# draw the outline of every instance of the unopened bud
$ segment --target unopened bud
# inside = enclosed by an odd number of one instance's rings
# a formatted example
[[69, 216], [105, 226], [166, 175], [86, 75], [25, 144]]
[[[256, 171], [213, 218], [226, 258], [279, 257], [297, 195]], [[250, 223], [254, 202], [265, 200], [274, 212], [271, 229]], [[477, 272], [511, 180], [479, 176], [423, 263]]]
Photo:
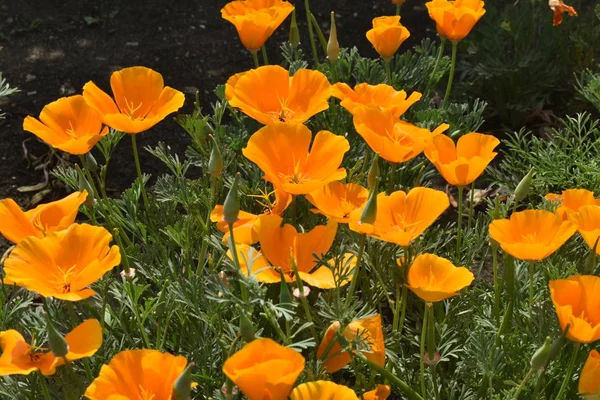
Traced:
[[380, 175], [379, 160], [379, 153], [376, 153], [371, 166], [368, 173], [367, 181], [369, 189], [373, 189], [375, 186], [376, 182]]
[[534, 168], [532, 167], [525, 177], [522, 179], [515, 190], [514, 195], [515, 201], [518, 202], [525, 198], [528, 194], [530, 189], [534, 173]]
[[550, 337], [546, 337], [544, 344], [535, 352], [530, 361], [531, 367], [533, 371], [538, 371], [544, 367], [547, 363], [550, 357], [551, 352], [552, 344]]
[[289, 309], [291, 308], [292, 300], [288, 286], [283, 273], [281, 269], [277, 269], [280, 275], [281, 284], [280, 282], [280, 306]]
[[335, 14], [332, 10], [331, 15], [331, 25], [329, 38], [327, 46], [327, 55], [329, 62], [334, 63], [339, 60], [340, 47], [337, 38], [337, 32], [335, 20]]
[[240, 335], [247, 344], [255, 339], [253, 326], [251, 322], [248, 318], [244, 310], [240, 307], [238, 307], [238, 311], [240, 316]]
[[223, 169], [223, 158], [218, 145], [215, 139], [211, 136], [213, 144], [209, 160], [208, 167], [209, 173], [214, 176], [217, 176], [221, 174]]
[[237, 173], [234, 179], [234, 181], [228, 193], [224, 202], [223, 211], [223, 219], [226, 223], [231, 224], [235, 223], [238, 219], [240, 207], [240, 202], [238, 190], [238, 183], [240, 175], [241, 174]]
[[362, 212], [360, 219], [360, 224], [372, 224], [375, 222], [377, 213], [377, 191], [378, 185], [377, 180], [375, 184], [371, 191], [371, 192], [366, 204]]
[[85, 164], [85, 168], [92, 173], [96, 172], [98, 169], [98, 165], [96, 160], [93, 155], [89, 152], [85, 154], [84, 160]]
[[172, 396], [173, 400], [189, 400], [192, 384], [192, 375], [191, 370], [195, 365], [194, 363], [190, 363], [176, 380], [174, 384], [173, 389]]
[[600, 239], [600, 235], [596, 240], [594, 245], [587, 257], [584, 265], [583, 272], [582, 270], [583, 275], [593, 275], [594, 272], [596, 268], [596, 264], [597, 254], [598, 243]]
[[294, 47], [294, 49], [298, 47], [300, 43], [300, 34], [296, 18], [296, 13], [295, 9], [292, 13], [290, 30], [289, 39], [290, 44]]
[[45, 313], [46, 324], [46, 328], [48, 333], [49, 346], [51, 351], [55, 357], [62, 358], [66, 357], [69, 351], [69, 346], [65, 339], [56, 329], [50, 319], [49, 314]]
[[94, 193], [92, 189], [90, 184], [86, 178], [82, 170], [76, 164], [76, 169], [78, 176], [78, 190], [81, 192], [85, 190], [88, 194], [86, 199], [83, 205], [90, 206], [94, 203]]

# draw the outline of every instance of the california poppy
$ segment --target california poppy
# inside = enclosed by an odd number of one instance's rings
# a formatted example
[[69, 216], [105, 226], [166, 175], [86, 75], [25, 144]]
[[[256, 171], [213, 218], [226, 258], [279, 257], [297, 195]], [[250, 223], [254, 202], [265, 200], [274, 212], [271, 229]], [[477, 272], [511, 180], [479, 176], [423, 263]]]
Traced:
[[[359, 338], [364, 344], [368, 345], [368, 350], [359, 350], [363, 355], [372, 362], [382, 367], [385, 362], [385, 347], [382, 326], [381, 316], [378, 314], [354, 321], [347, 325], [342, 333], [349, 342]], [[317, 357], [323, 359], [325, 367], [329, 373], [334, 373], [350, 363], [351, 359], [350, 354], [346, 351], [342, 352], [342, 348], [336, 337], [341, 328], [341, 324], [336, 320], [327, 330], [321, 342], [317, 351]], [[330, 343], [335, 340], [334, 345]]]
[[312, 381], [314, 382], [309, 382], [299, 385], [291, 392], [290, 397], [291, 400], [315, 400], [319, 399], [336, 400], [358, 400], [356, 393], [351, 388], [328, 381]]
[[464, 39], [470, 32], [474, 26], [485, 13], [484, 2], [480, 0], [456, 0], [452, 1], [446, 0], [434, 0], [425, 3], [429, 13], [430, 18], [436, 22], [436, 28], [439, 35], [454, 41], [458, 41]]
[[255, 52], [261, 48], [266, 41], [294, 9], [293, 5], [287, 1], [277, 0], [239, 0], [228, 3], [221, 11], [221, 17], [234, 25], [243, 44], [249, 51]]
[[405, 121], [400, 120], [394, 116], [391, 110], [369, 106], [369, 107], [354, 108], [354, 125], [357, 131], [367, 143], [373, 151], [389, 162], [398, 163], [409, 161], [418, 155], [425, 149], [426, 141], [448, 129], [449, 125], [445, 124], [441, 125], [433, 131], [418, 127]]
[[[26, 375], [38, 370], [44, 375], [51, 375], [55, 373], [56, 368], [64, 364], [63, 358], [55, 357], [53, 353], [42, 348], [33, 346], [26, 342], [22, 335], [15, 330], [0, 331], [0, 347], [2, 351], [0, 358], [0, 376], [18, 374]], [[72, 361], [91, 356], [99, 349], [102, 343], [102, 329], [99, 322], [94, 319], [87, 319], [64, 337], [69, 349], [66, 359]]]
[[355, 116], [355, 109], [364, 106], [371, 106], [391, 111], [392, 115], [397, 119], [403, 114], [415, 103], [421, 99], [422, 94], [418, 92], [413, 92], [407, 98], [407, 94], [404, 90], [396, 91], [393, 87], [386, 84], [370, 85], [366, 83], [357, 84], [353, 89], [345, 83], [336, 83], [333, 87], [332, 96], [336, 97], [341, 100], [340, 105]]
[[372, 19], [373, 28], [367, 32], [366, 37], [378, 53], [384, 60], [393, 58], [400, 46], [410, 35], [410, 31], [400, 23], [400, 16], [383, 16]]
[[164, 85], [163, 76], [159, 73], [146, 67], [137, 66], [122, 69], [113, 73], [110, 79], [111, 88], [114, 96], [114, 100], [107, 94], [90, 81], [83, 86], [83, 96], [86, 102], [100, 113], [105, 124], [114, 129], [131, 134], [135, 134], [146, 131], [183, 106], [185, 97], [182, 92]]
[[594, 349], [592, 349], [585, 363], [580, 375], [578, 389], [579, 394], [585, 397], [592, 395], [600, 394], [600, 353]]
[[223, 366], [223, 373], [251, 400], [276, 399], [284, 399], [289, 395], [297, 378], [304, 370], [305, 360], [301, 354], [290, 348], [280, 345], [271, 339], [259, 338], [249, 343], [226, 360]]
[[600, 289], [600, 278], [595, 276], [585, 275], [574, 275], [566, 279], [554, 280], [549, 282], [551, 298], [556, 310], [561, 329], [564, 331], [569, 324], [569, 328], [566, 337], [570, 340], [580, 343], [591, 343], [600, 339]]
[[34, 134], [53, 147], [71, 154], [80, 155], [89, 152], [108, 132], [108, 128], [102, 126], [102, 116], [93, 108], [89, 106], [81, 95], [61, 98], [44, 106], [38, 119], [30, 116], [26, 117], [23, 123], [23, 129]]
[[[570, 221], [576, 225], [577, 229], [591, 250], [600, 236], [600, 207], [595, 205], [588, 205], [580, 208], [577, 213], [571, 213], [569, 216]], [[596, 249], [596, 253], [600, 254], [600, 243]]]
[[558, 194], [550, 193], [545, 196], [545, 199], [553, 203], [559, 204], [555, 211], [557, 215], [561, 216], [563, 220], [568, 220], [571, 214], [579, 212], [580, 208], [584, 206], [591, 205], [600, 206], [600, 199], [596, 199], [593, 192], [585, 189], [569, 189], [563, 191], [560, 195]]
[[447, 259], [431, 254], [422, 254], [416, 257], [408, 271], [408, 288], [423, 300], [427, 302], [437, 302], [448, 298], [457, 295], [459, 291], [471, 284], [474, 279], [473, 273], [464, 267], [456, 267]]
[[226, 84], [225, 95], [231, 107], [237, 108], [250, 117], [266, 125], [278, 122], [289, 122], [304, 123], [312, 116], [328, 108], [328, 100], [331, 95], [331, 86], [325, 75], [319, 71], [304, 69], [299, 69], [292, 77], [284, 68], [274, 65], [268, 65], [232, 76]]
[[575, 9], [571, 6], [566, 5], [562, 0], [549, 0], [549, 7], [554, 13], [553, 25], [556, 26], [561, 24], [563, 20], [563, 14], [567, 12], [569, 16], [576, 16], [578, 15]]
[[31, 236], [20, 242], [5, 261], [4, 268], [6, 275], [4, 279], [5, 284], [21, 286], [47, 297], [55, 297], [59, 299], [70, 301], [77, 301], [85, 299], [96, 294], [88, 286], [98, 280], [107, 272], [119, 264], [121, 259], [118, 246], [108, 246], [113, 237], [105, 228], [85, 224], [72, 224], [68, 229], [52, 233], [42, 238]]
[[75, 192], [60, 200], [39, 205], [33, 209], [26, 211], [22, 211], [18, 205], [11, 199], [5, 199], [0, 202], [0, 232], [6, 239], [17, 244], [27, 237], [32, 236], [40, 238], [55, 231], [63, 230], [69, 227], [74, 221], [78, 212], [79, 206], [85, 202], [88, 194], [85, 190], [81, 192]]
[[302, 124], [288, 123], [278, 123], [261, 128], [251, 136], [246, 147], [242, 151], [244, 156], [258, 165], [265, 172], [264, 179], [273, 183], [275, 187], [280, 188], [291, 194], [307, 194], [322, 187], [330, 182], [343, 179], [346, 175], [346, 170], [340, 167], [344, 155], [350, 148], [349, 143], [346, 138], [334, 134], [328, 131], [321, 131], [317, 133], [311, 146], [312, 134], [308, 128]]
[[391, 392], [391, 387], [387, 385], [378, 384], [376, 388], [376, 389], [369, 391], [365, 392], [362, 397], [363, 400], [385, 400], [390, 396]]
[[560, 247], [574, 234], [577, 229], [575, 225], [550, 212], [542, 210], [527, 210], [513, 213], [509, 219], [499, 219], [492, 221], [489, 227], [490, 237], [498, 243], [504, 251], [519, 259], [531, 261], [537, 261], [546, 258]]
[[141, 349], [123, 351], [114, 356], [108, 364], [103, 365], [98, 376], [87, 389], [84, 396], [91, 400], [122, 399], [141, 399], [168, 400], [172, 398], [175, 381], [184, 372], [187, 362], [185, 357], [160, 352], [156, 350]]
[[497, 154], [494, 150], [501, 142], [493, 136], [477, 133], [469, 133], [460, 137], [455, 145], [451, 138], [445, 135], [438, 135], [430, 140], [425, 148], [425, 155], [434, 165], [447, 182], [456, 186], [465, 186], [470, 184], [478, 178]]
[[306, 199], [317, 208], [311, 211], [320, 213], [340, 223], [348, 223], [352, 212], [364, 206], [369, 196], [369, 191], [360, 185], [351, 183], [345, 184], [338, 181], [334, 181], [306, 195]]

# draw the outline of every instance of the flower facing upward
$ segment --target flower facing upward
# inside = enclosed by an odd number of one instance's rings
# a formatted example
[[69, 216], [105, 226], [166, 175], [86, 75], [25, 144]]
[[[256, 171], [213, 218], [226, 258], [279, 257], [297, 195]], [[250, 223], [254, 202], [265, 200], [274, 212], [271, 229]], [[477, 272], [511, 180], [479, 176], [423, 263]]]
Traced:
[[243, 44], [250, 51], [255, 52], [259, 50], [266, 41], [294, 9], [294, 6], [287, 1], [277, 0], [239, 0], [228, 3], [221, 11], [221, 17], [234, 25]]
[[373, 106], [381, 109], [390, 110], [394, 117], [398, 118], [402, 115], [415, 103], [421, 99], [422, 94], [418, 92], [413, 92], [407, 98], [407, 94], [404, 90], [396, 91], [393, 87], [386, 84], [370, 85], [366, 83], [357, 84], [353, 89], [345, 83], [336, 83], [333, 87], [332, 97], [333, 96], [341, 100], [340, 105], [353, 115], [355, 115], [355, 109], [364, 106]]
[[[571, 213], [569, 217], [570, 221], [576, 225], [577, 229], [589, 247], [593, 249], [597, 239], [600, 237], [600, 207], [595, 205], [588, 205], [580, 208], [577, 213]], [[600, 242], [596, 249], [597, 254], [600, 254]]]
[[324, 74], [315, 70], [300, 69], [292, 76], [282, 66], [268, 65], [232, 76], [226, 83], [225, 96], [231, 106], [240, 109], [243, 113], [265, 125], [281, 122], [289, 122], [304, 123], [312, 116], [328, 108], [328, 100], [331, 95], [331, 85]]
[[578, 391], [580, 395], [585, 396], [595, 395], [600, 394], [600, 354], [594, 348], [590, 353], [581, 372], [579, 380]]
[[159, 73], [146, 67], [136, 66], [116, 71], [111, 75], [110, 82], [114, 100], [106, 93], [100, 89], [91, 81], [85, 84], [83, 88], [83, 97], [88, 104], [100, 112], [104, 123], [114, 129], [131, 134], [135, 134], [146, 131], [183, 106], [185, 98], [182, 92], [164, 85], [163, 76]]
[[28, 115], [23, 122], [23, 129], [34, 134], [53, 147], [75, 155], [80, 155], [89, 152], [102, 137], [108, 133], [108, 127], [102, 127], [102, 116], [93, 108], [89, 106], [81, 95], [61, 98], [43, 107], [38, 120]]
[[251, 136], [246, 147], [242, 151], [244, 156], [258, 165], [264, 172], [264, 179], [291, 194], [307, 194], [322, 187], [330, 182], [340, 180], [346, 176], [345, 168], [339, 168], [344, 155], [350, 148], [349, 143], [343, 136], [339, 136], [327, 131], [321, 131], [317, 133], [311, 147], [311, 140], [312, 134], [308, 128], [302, 124], [286, 123], [277, 123], [262, 128]]
[[568, 279], [554, 280], [549, 282], [551, 298], [556, 310], [561, 329], [564, 331], [569, 324], [569, 329], [566, 336], [569, 340], [580, 343], [590, 343], [600, 339], [600, 278], [595, 276], [583, 275], [572, 275]]
[[366, 36], [377, 52], [383, 59], [392, 59], [400, 46], [410, 35], [410, 31], [400, 23], [400, 16], [383, 16], [372, 19], [373, 28], [367, 32]]
[[585, 189], [569, 189], [563, 191], [560, 195], [558, 194], [550, 193], [545, 196], [545, 199], [553, 203], [560, 204], [555, 211], [557, 215], [561, 216], [563, 220], [568, 220], [570, 215], [574, 213], [578, 213], [581, 207], [589, 205], [593, 205], [600, 206], [600, 199], [594, 198], [594, 193]]
[[0, 202], [0, 233], [7, 239], [17, 244], [29, 236], [33, 236], [40, 238], [55, 231], [63, 230], [69, 227], [74, 221], [78, 212], [79, 206], [84, 203], [87, 197], [87, 193], [85, 190], [81, 192], [75, 192], [60, 200], [48, 203], [42, 204], [29, 211], [22, 211], [16, 203], [11, 199], [5, 199]]
[[328, 381], [313, 381], [315, 382], [310, 382], [299, 385], [291, 392], [290, 397], [291, 400], [358, 400], [356, 393], [351, 388]]
[[[53, 353], [44, 351], [45, 349], [35, 347], [27, 343], [21, 334], [14, 330], [0, 331], [0, 347], [2, 351], [0, 358], [0, 376], [18, 374], [26, 375], [38, 370], [45, 375], [55, 374], [56, 368], [64, 364], [64, 359], [55, 357]], [[99, 349], [102, 343], [102, 329], [99, 322], [94, 319], [87, 319], [65, 336], [69, 351], [66, 357], [68, 361], [72, 361], [91, 356]]]
[[16, 284], [38, 293], [45, 297], [55, 297], [59, 299], [70, 301], [79, 301], [94, 295], [94, 291], [87, 287], [92, 284], [113, 268], [120, 263], [120, 252], [117, 246], [108, 246], [113, 237], [105, 228], [84, 224], [74, 224], [65, 230], [53, 233], [42, 238], [31, 236], [20, 242], [5, 261], [5, 274], [4, 283], [9, 285]]
[[[356, 350], [360, 351], [367, 359], [380, 366], [383, 367], [385, 360], [385, 349], [381, 317], [378, 313], [375, 315], [354, 321], [347, 325], [342, 333], [346, 340], [351, 341], [358, 339], [368, 346], [368, 350], [361, 345]], [[340, 323], [336, 320], [327, 330], [321, 342], [317, 351], [317, 357], [324, 359], [324, 365], [328, 373], [333, 373], [341, 369], [351, 362], [351, 357], [348, 351], [342, 352], [342, 347], [336, 337], [341, 328]], [[330, 344], [335, 340], [334, 345]]]
[[553, 25], [556, 26], [561, 24], [563, 20], [563, 14], [567, 12], [569, 16], [576, 16], [578, 15], [575, 9], [571, 6], [566, 5], [562, 0], [549, 0], [549, 7], [554, 13]]
[[98, 376], [87, 389], [84, 396], [91, 400], [105, 400], [109, 399], [122, 400], [171, 400], [175, 382], [186, 368], [187, 360], [183, 357], [161, 352], [156, 350], [141, 349], [123, 351], [114, 356], [108, 364], [103, 365]]
[[428, 140], [448, 129], [449, 125], [443, 124], [436, 128], [433, 132], [401, 120], [394, 116], [391, 110], [381, 109], [372, 106], [368, 107], [354, 108], [354, 125], [357, 131], [363, 138], [374, 152], [379, 153], [379, 156], [390, 162], [397, 163], [409, 161], [421, 153], [425, 148], [427, 140]]
[[435, 0], [425, 3], [429, 13], [430, 18], [436, 22], [436, 28], [439, 35], [447, 38], [453, 41], [458, 41], [464, 39], [470, 32], [474, 26], [485, 13], [484, 2], [480, 0], [456, 0], [452, 1], [446, 0]]
[[418, 296], [423, 300], [427, 302], [435, 302], [443, 300], [453, 296], [458, 295], [458, 292], [472, 283], [474, 276], [467, 268], [454, 266], [449, 260], [432, 254], [420, 254], [413, 262], [408, 272], [408, 287]]
[[351, 183], [345, 184], [335, 181], [306, 195], [307, 200], [317, 208], [311, 211], [320, 213], [340, 223], [348, 223], [352, 212], [364, 206], [368, 198], [369, 194], [368, 190], [360, 185]]
[[434, 165], [447, 182], [456, 186], [465, 186], [470, 184], [480, 176], [488, 165], [498, 153], [494, 152], [495, 147], [499, 145], [500, 141], [493, 136], [477, 133], [469, 133], [460, 137], [455, 145], [451, 138], [445, 135], [438, 135], [428, 142], [425, 148], [425, 155]]
[[297, 378], [304, 370], [305, 360], [301, 354], [290, 348], [280, 345], [271, 339], [259, 338], [249, 343], [226, 360], [223, 366], [223, 372], [250, 400], [279, 399], [285, 399], [290, 393]]
[[391, 393], [391, 387], [387, 385], [384, 385], [378, 384], [376, 388], [376, 389], [366, 392], [362, 395], [363, 400], [386, 400], [389, 396]]
[[500, 244], [501, 248], [506, 252], [519, 259], [531, 261], [539, 261], [549, 256], [567, 241], [576, 231], [576, 226], [568, 221], [564, 221], [558, 216], [550, 212], [542, 210], [527, 210], [513, 213], [509, 219], [496, 219], [489, 226], [490, 237]]

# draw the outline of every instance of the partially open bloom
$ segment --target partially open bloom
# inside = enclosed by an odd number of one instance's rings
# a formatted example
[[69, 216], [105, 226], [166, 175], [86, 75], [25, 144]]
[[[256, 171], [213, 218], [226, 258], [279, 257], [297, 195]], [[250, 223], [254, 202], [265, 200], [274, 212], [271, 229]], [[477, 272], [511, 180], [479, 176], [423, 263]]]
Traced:
[[[356, 393], [351, 388], [328, 381], [313, 381], [315, 382], [310, 382], [299, 385], [290, 393], [290, 400], [358, 400]], [[365, 400], [368, 398], [364, 397]]]
[[[600, 207], [595, 205], [588, 205], [580, 208], [577, 213], [571, 213], [569, 217], [570, 221], [576, 225], [577, 229], [591, 250], [600, 236]], [[595, 251], [600, 255], [600, 242]]]
[[405, 247], [422, 234], [449, 206], [449, 200], [447, 194], [438, 190], [422, 187], [412, 188], [408, 193], [401, 191], [392, 192], [389, 196], [381, 192], [377, 197], [377, 210], [376, 219], [373, 224], [360, 224], [360, 216], [363, 210], [358, 210], [352, 213], [349, 225], [350, 229], [361, 233], [365, 233], [373, 237]]
[[378, 53], [383, 59], [392, 59], [400, 46], [410, 35], [410, 31], [400, 23], [400, 16], [383, 16], [372, 19], [373, 28], [367, 32], [366, 37]]
[[477, 133], [469, 133], [460, 137], [455, 145], [452, 139], [445, 135], [439, 135], [428, 141], [425, 151], [425, 155], [434, 165], [447, 182], [456, 186], [465, 186], [470, 184], [478, 178], [497, 154], [494, 150], [501, 142], [493, 136]]
[[578, 389], [579, 394], [585, 397], [587, 396], [600, 394], [600, 354], [594, 348], [590, 353], [585, 363], [580, 375]]
[[490, 237], [500, 244], [501, 248], [506, 252], [519, 259], [531, 261], [538, 261], [547, 257], [564, 244], [576, 231], [576, 226], [568, 221], [564, 221], [558, 216], [553, 213], [542, 210], [527, 210], [513, 213], [509, 219], [496, 219], [489, 226]]
[[[350, 342], [357, 340], [363, 344], [354, 347], [354, 350], [361, 352], [365, 357], [382, 368], [385, 362], [385, 349], [381, 317], [378, 313], [375, 315], [354, 321], [347, 325], [341, 334]], [[336, 337], [341, 328], [340, 323], [336, 320], [327, 330], [319, 346], [317, 353], [317, 357], [323, 359], [325, 367], [329, 373], [334, 373], [350, 363], [351, 359], [350, 355], [348, 351], [342, 351], [342, 347]], [[334, 345], [329, 344], [335, 340]], [[327, 348], [329, 350], [326, 355]]]
[[391, 393], [391, 387], [387, 385], [378, 384], [376, 388], [376, 389], [366, 392], [362, 395], [363, 400], [386, 400], [389, 396]]
[[563, 220], [568, 220], [571, 214], [579, 212], [580, 208], [584, 206], [591, 205], [600, 206], [600, 199], [594, 198], [594, 193], [585, 189], [569, 189], [563, 191], [560, 195], [558, 194], [550, 193], [545, 196], [545, 199], [553, 203], [559, 204], [555, 212], [557, 215], [561, 216]]
[[304, 371], [305, 360], [301, 354], [290, 348], [280, 345], [271, 339], [259, 338], [249, 343], [226, 360], [223, 366], [223, 373], [251, 400], [278, 399], [284, 399], [288, 397], [297, 378]]
[[474, 278], [473, 273], [464, 267], [456, 267], [447, 259], [431, 254], [420, 254], [413, 262], [408, 273], [408, 287], [418, 296], [426, 302], [437, 302], [448, 298], [457, 295], [459, 291], [471, 284]]
[[8, 240], [17, 244], [27, 237], [32, 236], [40, 238], [55, 231], [63, 230], [67, 228], [75, 221], [78, 211], [80, 205], [84, 203], [87, 197], [87, 191], [75, 192], [60, 200], [39, 205], [33, 209], [24, 212], [20, 208], [12, 199], [5, 199], [0, 202], [0, 233]]
[[436, 28], [439, 35], [447, 38], [453, 41], [458, 41], [464, 39], [470, 32], [474, 26], [485, 13], [484, 2], [480, 0], [434, 0], [425, 3], [429, 13], [430, 18], [436, 22]]
[[171, 400], [175, 382], [185, 369], [187, 362], [186, 358], [154, 350], [141, 349], [123, 351], [114, 356], [108, 364], [103, 365], [98, 376], [87, 389], [84, 396], [90, 400], [125, 399]]
[[112, 239], [111, 235], [105, 228], [83, 224], [73, 224], [68, 229], [50, 234], [42, 238], [31, 236], [20, 242], [5, 261], [4, 269], [6, 274], [4, 280], [5, 284], [21, 286], [47, 297], [55, 297], [59, 299], [70, 301], [78, 301], [92, 296], [96, 293], [88, 287], [121, 262], [119, 247], [108, 245]]
[[83, 96], [86, 102], [100, 113], [105, 124], [114, 129], [131, 134], [135, 134], [146, 131], [183, 106], [185, 98], [182, 92], [164, 85], [163, 76], [159, 73], [146, 67], [136, 66], [116, 71], [111, 75], [110, 82], [114, 100], [91, 81], [85, 84], [83, 88]]
[[385, 110], [390, 110], [394, 117], [398, 118], [403, 114], [415, 103], [421, 99], [422, 94], [418, 92], [413, 92], [407, 98], [407, 94], [404, 90], [396, 91], [393, 87], [386, 84], [370, 85], [366, 83], [357, 84], [353, 89], [348, 85], [344, 83], [336, 83], [333, 87], [332, 96], [336, 97], [341, 100], [340, 105], [353, 115], [355, 115], [354, 109], [365, 106], [370, 106]]
[[234, 25], [243, 44], [250, 51], [255, 52], [259, 50], [266, 41], [294, 9], [293, 5], [287, 1], [277, 0], [238, 0], [228, 3], [221, 11], [221, 17]]
[[585, 275], [574, 275], [566, 279], [554, 280], [549, 282], [551, 298], [556, 310], [561, 329], [564, 331], [569, 324], [569, 329], [566, 336], [570, 340], [580, 343], [591, 343], [600, 339], [600, 278], [595, 276]]
[[340, 167], [344, 155], [350, 148], [349, 143], [346, 138], [334, 134], [328, 131], [321, 131], [317, 133], [311, 146], [312, 134], [308, 128], [301, 124], [287, 123], [277, 123], [262, 128], [251, 136], [246, 147], [242, 151], [244, 156], [258, 165], [264, 172], [264, 179], [273, 183], [275, 187], [280, 188], [291, 194], [307, 194], [324, 186], [330, 182], [343, 179], [346, 175], [346, 170]]
[[390, 162], [397, 163], [409, 161], [418, 155], [425, 149], [426, 141], [448, 129], [449, 125], [445, 124], [441, 125], [433, 131], [418, 127], [405, 121], [400, 120], [389, 110], [381, 109], [374, 107], [362, 107], [354, 109], [354, 124], [357, 131], [372, 149], [384, 159]]
[[268, 65], [232, 76], [226, 83], [225, 96], [231, 106], [237, 108], [250, 117], [266, 125], [278, 122], [289, 122], [304, 123], [311, 117], [329, 107], [328, 100], [331, 95], [331, 86], [325, 75], [319, 71], [304, 69], [300, 69], [292, 77], [284, 68], [274, 65]]
[[81, 95], [61, 98], [43, 107], [38, 120], [28, 115], [23, 122], [23, 129], [34, 134], [53, 147], [71, 154], [80, 155], [89, 152], [102, 137], [108, 133], [108, 128], [102, 126], [102, 117], [95, 109], [89, 106]]
[[345, 184], [335, 181], [306, 195], [307, 200], [317, 208], [311, 211], [320, 213], [340, 223], [348, 223], [352, 212], [364, 206], [369, 196], [368, 190], [360, 185], [351, 183]]
[[549, 7], [554, 13], [553, 25], [556, 26], [561, 24], [563, 20], [563, 14], [567, 12], [569, 16], [576, 16], [578, 15], [575, 9], [571, 6], [566, 5], [562, 0], [549, 0]]
[[[0, 347], [2, 351], [0, 358], [0, 376], [18, 374], [26, 375], [38, 370], [45, 375], [55, 374], [56, 368], [64, 364], [63, 358], [56, 358], [53, 353], [42, 348], [33, 346], [26, 342], [22, 335], [15, 330], [0, 331]], [[67, 361], [72, 361], [91, 356], [99, 349], [102, 343], [102, 329], [98, 321], [94, 319], [87, 319], [65, 336], [69, 351], [66, 357]]]

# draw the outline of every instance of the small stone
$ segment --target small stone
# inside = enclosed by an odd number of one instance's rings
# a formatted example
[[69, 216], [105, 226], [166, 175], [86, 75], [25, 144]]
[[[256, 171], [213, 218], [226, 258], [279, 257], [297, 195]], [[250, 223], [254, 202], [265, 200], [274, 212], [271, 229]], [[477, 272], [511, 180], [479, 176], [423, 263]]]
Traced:
[[37, 91], [30, 91], [28, 92], [27, 93], [28, 96], [33, 96], [37, 94]]
[[36, 76], [32, 74], [27, 74], [25, 79], [27, 83], [28, 82], [31, 81], [37, 78], [36, 77]]
[[137, 47], [139, 46], [139, 42], [135, 41], [131, 41], [133, 42], [126, 42], [125, 45], [127, 47]]

